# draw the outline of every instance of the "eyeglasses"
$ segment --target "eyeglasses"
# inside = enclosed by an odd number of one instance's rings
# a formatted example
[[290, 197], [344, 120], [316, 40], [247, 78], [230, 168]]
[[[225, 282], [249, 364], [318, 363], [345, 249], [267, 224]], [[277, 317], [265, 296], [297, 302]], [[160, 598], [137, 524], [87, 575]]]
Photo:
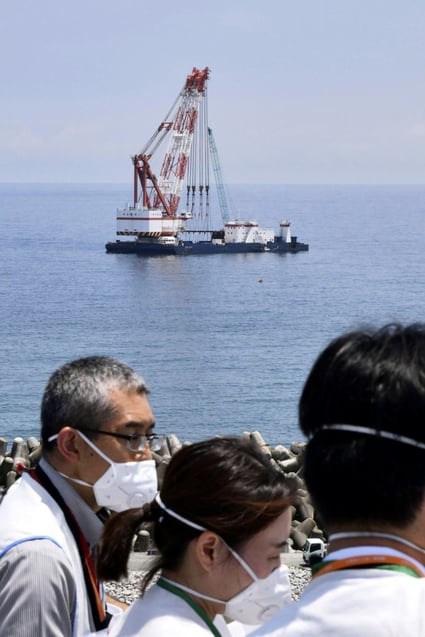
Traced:
[[149, 445], [151, 451], [159, 451], [166, 437], [164, 434], [148, 434], [144, 435], [138, 434], [123, 434], [101, 430], [79, 427], [78, 429], [82, 431], [97, 433], [114, 437], [126, 440], [128, 449], [133, 452], [139, 452], [144, 450], [147, 444]]

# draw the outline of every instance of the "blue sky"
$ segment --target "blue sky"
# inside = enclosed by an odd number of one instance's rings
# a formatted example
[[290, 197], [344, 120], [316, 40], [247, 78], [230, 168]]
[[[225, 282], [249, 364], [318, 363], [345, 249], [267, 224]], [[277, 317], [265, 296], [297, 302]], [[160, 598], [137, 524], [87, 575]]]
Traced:
[[140, 150], [169, 109], [193, 66], [212, 69], [209, 84], [209, 114], [226, 179], [230, 183], [425, 183], [425, 3], [421, 0], [216, 0], [212, 1], [78, 0], [2, 0], [0, 28], [1, 80], [0, 115], [0, 181], [85, 182], [131, 182], [131, 155]]

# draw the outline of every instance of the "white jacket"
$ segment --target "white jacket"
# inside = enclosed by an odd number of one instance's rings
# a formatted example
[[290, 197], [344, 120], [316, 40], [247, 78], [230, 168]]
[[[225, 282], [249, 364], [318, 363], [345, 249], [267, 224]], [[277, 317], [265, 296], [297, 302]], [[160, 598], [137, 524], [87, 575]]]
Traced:
[[77, 601], [73, 636], [80, 637], [93, 629], [89, 618], [91, 614], [89, 610], [88, 601], [82, 566], [77, 545], [65, 519], [64, 514], [56, 502], [39, 483], [34, 480], [27, 474], [23, 475], [9, 490], [1, 503], [0, 512], [0, 556], [15, 544], [36, 539], [45, 539], [53, 542], [61, 548], [68, 559], [74, 577]]
[[[127, 611], [110, 626], [106, 633], [112, 637], [164, 637], [168, 636], [177, 637], [211, 637], [211, 631], [197, 613], [181, 598], [158, 586], [154, 585], [141, 598], [134, 602]], [[228, 629], [224, 620], [221, 616], [217, 616], [214, 623], [222, 637], [232, 637]]]
[[287, 606], [260, 628], [253, 633], [251, 637], [310, 637], [314, 636], [339, 637], [425, 637], [425, 578], [417, 578], [402, 572], [372, 568], [353, 568], [320, 575], [308, 584], [299, 600]]

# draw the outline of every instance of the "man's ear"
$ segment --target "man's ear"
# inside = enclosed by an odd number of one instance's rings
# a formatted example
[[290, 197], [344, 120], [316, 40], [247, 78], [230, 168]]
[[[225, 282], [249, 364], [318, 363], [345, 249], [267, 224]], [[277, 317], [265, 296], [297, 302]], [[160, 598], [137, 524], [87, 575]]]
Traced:
[[199, 563], [204, 570], [208, 572], [222, 562], [228, 553], [228, 551], [218, 535], [210, 531], [204, 531], [196, 540], [196, 555]]
[[78, 462], [81, 458], [82, 440], [75, 429], [66, 425], [60, 431], [57, 438], [57, 448], [60, 454], [69, 462]]

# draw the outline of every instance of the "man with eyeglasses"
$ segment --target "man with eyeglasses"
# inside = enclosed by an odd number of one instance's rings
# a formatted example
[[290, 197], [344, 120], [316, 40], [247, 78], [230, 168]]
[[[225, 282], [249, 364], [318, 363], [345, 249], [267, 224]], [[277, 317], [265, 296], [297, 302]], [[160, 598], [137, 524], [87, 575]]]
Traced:
[[153, 498], [157, 490], [157, 477], [151, 450], [160, 447], [165, 436], [153, 434], [154, 418], [147, 397], [148, 391], [143, 379], [130, 367], [110, 357], [92, 356], [68, 363], [53, 373], [45, 389], [41, 406], [41, 438], [43, 445], [42, 457], [37, 467], [24, 475], [9, 489], [0, 506], [0, 622], [2, 634], [14, 637], [79, 637], [89, 632], [102, 630], [108, 625], [110, 616], [95, 571], [95, 549], [103, 528], [103, 521], [110, 511], [118, 511], [141, 506]]

